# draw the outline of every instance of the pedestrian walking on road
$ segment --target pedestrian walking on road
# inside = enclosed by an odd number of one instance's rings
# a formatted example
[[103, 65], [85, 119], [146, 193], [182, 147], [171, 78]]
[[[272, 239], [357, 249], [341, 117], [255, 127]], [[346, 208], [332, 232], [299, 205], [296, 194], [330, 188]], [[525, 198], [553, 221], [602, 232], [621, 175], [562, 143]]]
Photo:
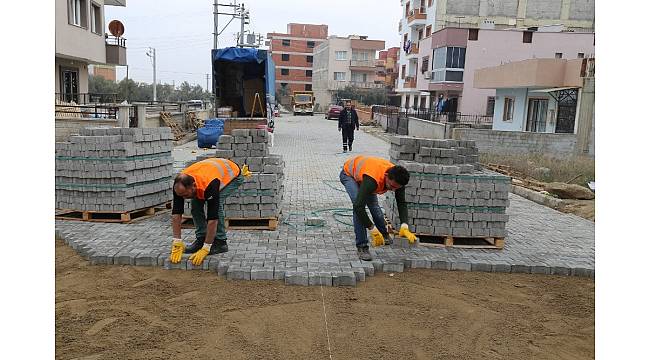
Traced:
[[[409, 172], [402, 166], [397, 166], [386, 160], [378, 157], [364, 156], [357, 156], [346, 160], [340, 174], [340, 181], [344, 186], [353, 204], [353, 222], [358, 255], [361, 260], [368, 261], [373, 260], [368, 247], [367, 230], [370, 230], [373, 246], [379, 246], [392, 243], [392, 241], [387, 229], [383, 213], [378, 201], [377, 194], [383, 194], [388, 191], [394, 191], [401, 224], [399, 235], [405, 237], [412, 243], [416, 241], [416, 236], [408, 230], [408, 216], [404, 186], [408, 184], [410, 176]], [[374, 225], [366, 213], [366, 205], [370, 211]]]
[[338, 125], [338, 130], [342, 132], [343, 152], [352, 151], [352, 146], [354, 139], [354, 129], [359, 130], [359, 122], [357, 113], [355, 109], [351, 107], [351, 102], [347, 101], [344, 109], [340, 111]]
[[[178, 263], [181, 259], [183, 253], [193, 253], [190, 259], [193, 265], [200, 266], [207, 255], [222, 253], [228, 251], [224, 209], [225, 198], [232, 194], [244, 181], [250, 173], [246, 164], [242, 169], [235, 163], [227, 159], [217, 158], [210, 158], [195, 163], [188, 167], [176, 176], [173, 187], [172, 227], [173, 239], [170, 259], [172, 263]], [[186, 248], [181, 236], [181, 223], [184, 210], [184, 199], [191, 199], [191, 213], [195, 228], [196, 240]], [[207, 217], [205, 210], [207, 203]]]

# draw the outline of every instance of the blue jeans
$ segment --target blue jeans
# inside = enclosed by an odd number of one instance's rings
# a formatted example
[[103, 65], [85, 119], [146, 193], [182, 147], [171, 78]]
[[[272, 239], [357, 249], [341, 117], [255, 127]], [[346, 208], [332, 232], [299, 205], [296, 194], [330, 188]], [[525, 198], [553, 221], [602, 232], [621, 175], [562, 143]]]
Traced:
[[[372, 194], [367, 201], [367, 206], [370, 211], [373, 221], [378, 230], [387, 238], [388, 233], [383, 212], [379, 205], [378, 199], [376, 194]], [[356, 243], [356, 247], [368, 247], [367, 229], [361, 222], [356, 213], [353, 213], [353, 220]], [[344, 186], [353, 204], [357, 197], [360, 185], [355, 180], [355, 179], [349, 176], [342, 170], [340, 174], [340, 181]]]

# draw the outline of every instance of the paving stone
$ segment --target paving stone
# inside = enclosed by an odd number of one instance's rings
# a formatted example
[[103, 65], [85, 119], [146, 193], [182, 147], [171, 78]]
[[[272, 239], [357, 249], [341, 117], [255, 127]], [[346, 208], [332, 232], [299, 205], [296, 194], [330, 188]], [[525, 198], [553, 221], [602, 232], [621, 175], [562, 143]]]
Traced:
[[294, 285], [309, 286], [309, 276], [308, 272], [300, 271], [286, 271], [284, 278], [286, 285]]
[[356, 276], [354, 272], [350, 271], [345, 272], [334, 273], [333, 272], [332, 277], [333, 286], [355, 286], [356, 284]]

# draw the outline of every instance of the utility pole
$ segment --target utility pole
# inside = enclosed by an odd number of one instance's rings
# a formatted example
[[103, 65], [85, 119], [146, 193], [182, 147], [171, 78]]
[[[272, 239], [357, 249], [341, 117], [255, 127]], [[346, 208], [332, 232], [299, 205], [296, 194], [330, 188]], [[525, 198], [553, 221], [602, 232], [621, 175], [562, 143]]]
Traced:
[[209, 90], [209, 74], [206, 73], [205, 76], [206, 74], [206, 87], [205, 91], [208, 92]]
[[147, 52], [147, 56], [151, 57], [153, 60], [153, 102], [157, 101], [156, 92], [156, 84], [157, 86], [156, 77], [156, 59], [155, 48], [153, 48], [149, 47], [149, 51]]
[[238, 44], [239, 42], [238, 46], [243, 47], [245, 43], [244, 40], [244, 28], [246, 16], [245, 7], [245, 6], [242, 2], [242, 4], [239, 10], [240, 10], [240, 17], [241, 27], [239, 39]]
[[214, 19], [214, 44], [213, 48], [216, 49], [218, 48], [218, 5], [217, 0], [215, 0], [214, 3], [213, 15]]

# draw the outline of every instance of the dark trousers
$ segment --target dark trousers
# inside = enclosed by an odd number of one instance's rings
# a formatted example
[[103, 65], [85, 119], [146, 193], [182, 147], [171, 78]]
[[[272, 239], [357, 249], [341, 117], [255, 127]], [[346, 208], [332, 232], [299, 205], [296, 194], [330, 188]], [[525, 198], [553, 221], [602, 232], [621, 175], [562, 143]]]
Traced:
[[342, 134], [343, 150], [346, 151], [349, 149], [352, 150], [352, 145], [354, 138], [354, 127], [346, 128], [348, 127], [342, 127], [341, 132]]

